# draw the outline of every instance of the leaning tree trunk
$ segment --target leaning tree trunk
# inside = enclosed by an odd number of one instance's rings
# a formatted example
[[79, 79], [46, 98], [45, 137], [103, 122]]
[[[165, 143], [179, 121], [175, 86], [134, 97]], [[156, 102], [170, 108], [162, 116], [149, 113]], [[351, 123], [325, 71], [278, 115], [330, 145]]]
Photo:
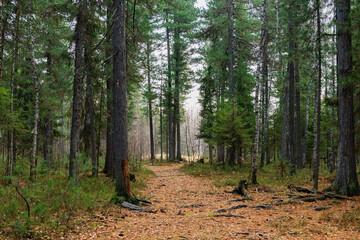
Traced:
[[352, 196], [360, 194], [360, 190], [356, 171], [355, 150], [354, 127], [354, 108], [353, 104], [354, 84], [348, 81], [351, 75], [352, 63], [351, 48], [352, 50], [350, 27], [351, 26], [349, 14], [350, 14], [350, 0], [337, 0], [336, 12], [338, 27], [338, 40], [337, 45], [338, 53], [337, 57], [338, 69], [338, 136], [338, 165], [334, 187], [337, 192], [344, 195]]
[[84, 55], [84, 44], [85, 24], [86, 20], [85, 13], [85, 1], [79, 3], [79, 10], [77, 16], [77, 21], [75, 29], [75, 72], [73, 86], [73, 92], [72, 115], [71, 131], [70, 140], [70, 145], [69, 168], [69, 177], [76, 185], [77, 181], [78, 169], [78, 164], [76, 159], [79, 148], [79, 143], [81, 122], [82, 102], [81, 98], [82, 90], [83, 61]]
[[114, 138], [113, 142], [114, 146], [114, 153], [115, 179], [116, 185], [115, 189], [118, 197], [119, 196], [127, 198], [131, 197], [130, 181], [128, 155], [128, 139], [127, 116], [127, 93], [126, 70], [126, 40], [125, 31], [126, 27], [125, 14], [125, 0], [114, 0], [114, 18], [113, 41], [113, 77], [114, 81], [113, 86], [114, 134]]

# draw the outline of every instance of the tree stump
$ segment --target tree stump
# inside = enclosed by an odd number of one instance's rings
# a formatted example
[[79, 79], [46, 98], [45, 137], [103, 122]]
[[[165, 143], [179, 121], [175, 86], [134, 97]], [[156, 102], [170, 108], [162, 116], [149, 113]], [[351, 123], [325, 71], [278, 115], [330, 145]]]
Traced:
[[246, 180], [240, 180], [237, 187], [231, 192], [234, 193], [241, 195], [245, 197], [247, 196], [247, 194], [245, 190], [245, 188], [246, 190], [248, 185]]

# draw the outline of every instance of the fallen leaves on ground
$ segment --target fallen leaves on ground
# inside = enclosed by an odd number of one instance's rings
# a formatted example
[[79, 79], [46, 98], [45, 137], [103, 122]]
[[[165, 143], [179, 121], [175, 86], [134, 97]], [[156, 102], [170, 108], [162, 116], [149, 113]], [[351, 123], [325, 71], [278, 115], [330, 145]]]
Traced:
[[[242, 200], [241, 196], [223, 192], [232, 189], [215, 187], [210, 179], [198, 178], [186, 175], [179, 171], [181, 164], [173, 164], [164, 166], [147, 166], [158, 175], [147, 182], [148, 187], [144, 193], [145, 197], [154, 205], [150, 208], [157, 213], [150, 213], [136, 212], [116, 206], [111, 206], [107, 209], [99, 210], [90, 217], [78, 216], [76, 229], [64, 235], [54, 235], [50, 238], [77, 239], [304, 239], [308, 238], [319, 239], [360, 239], [360, 226], [359, 219], [360, 209], [359, 198], [341, 201], [329, 199], [312, 202], [294, 201], [288, 198], [289, 191], [272, 189], [272, 191], [259, 191], [259, 187], [249, 186], [249, 198]], [[242, 207], [235, 207], [240, 203]]]

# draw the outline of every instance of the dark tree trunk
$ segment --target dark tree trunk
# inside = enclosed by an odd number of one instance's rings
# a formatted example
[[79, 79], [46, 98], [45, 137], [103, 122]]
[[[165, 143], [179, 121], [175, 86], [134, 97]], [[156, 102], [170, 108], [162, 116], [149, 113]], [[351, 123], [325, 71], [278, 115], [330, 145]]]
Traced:
[[349, 15], [350, 13], [350, 0], [338, 0], [336, 6], [336, 12], [338, 27], [338, 40], [337, 45], [338, 53], [337, 57], [338, 73], [338, 137], [338, 165], [334, 187], [337, 192], [344, 195], [353, 196], [360, 194], [359, 184], [357, 179], [355, 155], [354, 122], [354, 115], [353, 96], [354, 86], [352, 82], [348, 82], [351, 75], [352, 65], [351, 47], [352, 48], [350, 29], [351, 24]]
[[301, 90], [300, 83], [299, 63], [297, 62], [295, 67], [295, 71], [296, 91], [296, 97], [295, 95], [296, 101], [296, 139], [297, 159], [297, 165], [298, 169], [302, 169], [304, 167], [302, 163], [302, 141], [301, 122], [301, 93], [300, 88]]
[[161, 85], [160, 102], [160, 107], [159, 105], [160, 111], [160, 158], [162, 162], [163, 160], [163, 84], [161, 79]]
[[213, 164], [213, 147], [210, 143], [209, 145], [209, 161], [212, 166]]
[[85, 136], [85, 142], [90, 142], [90, 154], [86, 153], [91, 156], [92, 172], [92, 177], [97, 177], [98, 173], [96, 157], [96, 147], [95, 140], [96, 136], [95, 132], [94, 113], [93, 91], [92, 88], [93, 82], [92, 71], [93, 67], [92, 62], [93, 61], [90, 55], [91, 54], [88, 47], [92, 45], [91, 43], [89, 34], [87, 34], [86, 41], [85, 55], [86, 69], [87, 74], [86, 77], [86, 104], [85, 102], [86, 115], [85, 119], [86, 123], [84, 125], [85, 130], [89, 133]]
[[[53, 132], [52, 126], [52, 122], [51, 113], [48, 109], [46, 119], [45, 133], [44, 150], [44, 160], [46, 163], [49, 170], [52, 167], [53, 163], [52, 144], [52, 130]], [[50, 88], [54, 87], [51, 85], [52, 79], [52, 57], [50, 52], [46, 53], [47, 60], [48, 80], [50, 84]]]
[[[330, 154], [330, 171], [332, 174], [335, 169], [335, 149], [334, 132], [334, 128], [335, 127], [331, 126], [330, 133], [330, 149], [331, 147]], [[330, 85], [331, 91], [331, 98], [335, 98], [336, 97], [335, 92], [335, 83], [336, 79], [335, 72], [335, 57], [333, 53], [332, 52], [331, 62], [332, 66], [331, 70], [332, 72], [331, 87]], [[331, 106], [331, 121], [332, 123], [335, 119], [335, 111], [334, 106]], [[333, 47], [335, 50], [335, 40], [333, 37]]]
[[75, 29], [75, 72], [73, 86], [73, 93], [72, 116], [70, 144], [69, 169], [69, 177], [75, 184], [77, 181], [78, 169], [78, 165], [76, 157], [79, 150], [79, 143], [81, 122], [82, 100], [81, 101], [82, 87], [83, 64], [84, 52], [84, 38], [86, 25], [85, 8], [85, 3], [83, 0], [79, 5], [78, 13], [76, 19], [77, 23]]
[[[111, 73], [110, 69], [107, 69], [106, 72], [107, 80], [106, 84], [107, 92], [107, 118], [106, 141], [106, 149], [105, 164], [104, 168], [102, 172], [109, 176], [114, 176], [114, 167], [113, 160], [114, 162], [113, 145], [113, 131], [114, 133], [113, 124], [113, 77]], [[109, 68], [111, 67], [112, 51], [112, 46], [111, 48], [112, 42], [110, 36], [106, 42], [107, 46], [106, 47], [106, 66]], [[113, 6], [110, 0], [107, 7], [107, 18], [106, 22], [108, 31], [110, 31], [111, 26], [112, 26], [111, 22], [113, 11], [112, 12]]]
[[223, 145], [217, 145], [217, 160], [218, 162], [223, 164], [224, 166], [225, 164], [225, 150]]
[[128, 140], [127, 117], [127, 93], [126, 70], [126, 47], [125, 28], [126, 30], [125, 21], [125, 0], [114, 0], [114, 18], [113, 41], [113, 76], [114, 82], [113, 86], [114, 132], [114, 141], [113, 139], [114, 149], [114, 169], [116, 185], [116, 191], [117, 195], [127, 198], [131, 197], [130, 181], [128, 155]]
[[317, 45], [318, 69], [317, 67], [318, 73], [318, 77], [315, 86], [316, 86], [315, 90], [316, 92], [315, 97], [316, 97], [315, 101], [315, 105], [314, 128], [314, 133], [315, 137], [314, 144], [314, 166], [313, 171], [314, 189], [318, 191], [318, 183], [319, 167], [320, 133], [320, 129], [321, 101], [321, 89], [322, 67], [321, 63], [322, 59], [321, 52], [321, 34], [320, 5], [320, 1], [318, 0], [316, 1], [317, 15]]
[[233, 0], [227, 0], [228, 27], [228, 74], [229, 96], [231, 100], [233, 97], [234, 90], [233, 77], [233, 37], [234, 25], [233, 20], [234, 4]]
[[[17, 67], [19, 48], [19, 24], [20, 14], [18, 6], [15, 6], [16, 17], [15, 18], [15, 29], [14, 33], [13, 50], [12, 68], [11, 77], [11, 111], [13, 114], [14, 108], [14, 106], [16, 103], [15, 99], [17, 98], [17, 77], [16, 75], [18, 67]], [[10, 144], [11, 158], [8, 159], [9, 163], [9, 172], [8, 170], [9, 175], [13, 175], [13, 169], [16, 164], [17, 147], [16, 140], [16, 132], [13, 128], [10, 134]], [[3, 25], [2, 31], [3, 33], [2, 39], [4, 38], [4, 34], [5, 30]]]
[[152, 108], [152, 102], [151, 75], [150, 56], [151, 51], [149, 42], [147, 42], [147, 63], [148, 91], [148, 98], [149, 116], [150, 134], [150, 147], [151, 157], [150, 159], [152, 163], [155, 159], [154, 145], [153, 126], [153, 118], [152, 113], [153, 115]]
[[99, 105], [100, 105], [99, 114], [100, 112], [98, 122], [99, 122], [98, 126], [97, 139], [96, 143], [97, 149], [96, 163], [97, 165], [97, 173], [99, 170], [99, 164], [101, 152], [100, 147], [101, 149], [101, 139], [102, 121], [103, 105], [103, 101], [104, 97], [103, 88], [101, 88], [100, 100]]
[[[170, 30], [168, 26], [166, 28], [167, 48], [168, 74], [167, 72], [168, 78], [167, 101], [168, 113], [168, 161], [174, 161], [175, 155], [175, 144], [174, 146], [175, 138], [173, 128], [174, 123], [173, 121], [172, 90], [172, 85], [171, 68], [170, 47]], [[167, 24], [168, 22], [168, 17], [167, 15], [166, 22]]]
[[283, 111], [282, 127], [281, 138], [281, 149], [280, 151], [281, 157], [280, 159], [282, 163], [285, 159], [288, 159], [287, 137], [288, 135], [288, 91], [287, 82], [285, 76], [284, 65], [282, 55], [282, 50], [280, 38], [279, 7], [278, 0], [275, 1], [276, 7], [276, 40], [278, 48], [278, 52], [281, 69], [281, 73], [283, 88], [284, 95], [283, 100], [283, 107], [282, 105]]
[[295, 165], [296, 167], [295, 156], [295, 149], [294, 126], [294, 80], [295, 76], [294, 71], [294, 51], [295, 47], [294, 40], [295, 36], [294, 35], [294, 18], [293, 20], [294, 14], [294, 1], [289, 2], [289, 7], [288, 11], [289, 17], [288, 22], [289, 20], [289, 49], [288, 74], [289, 102], [289, 124], [288, 122], [289, 130], [289, 158], [291, 166], [290, 171], [291, 175], [295, 174], [296, 170]]
[[261, 91], [262, 113], [262, 130], [261, 136], [262, 142], [261, 155], [260, 168], [264, 167], [265, 161], [265, 157], [268, 165], [269, 161], [268, 155], [268, 138], [267, 134], [268, 110], [268, 67], [267, 44], [267, 20], [266, 9], [267, 5], [266, 0], [263, 0], [261, 14], [261, 38], [260, 42], [261, 66], [262, 86]]
[[174, 33], [174, 50], [175, 60], [175, 76], [174, 74], [175, 82], [175, 87], [174, 108], [174, 127], [176, 127], [176, 130], [174, 128], [174, 135], [176, 133], [176, 158], [177, 160], [181, 160], [181, 142], [180, 121], [180, 84], [181, 58], [180, 54], [181, 54], [180, 44], [181, 44], [180, 32], [179, 28], [175, 28]]
[[36, 157], [38, 144], [38, 131], [39, 117], [39, 113], [40, 87], [37, 70], [37, 64], [35, 54], [35, 41], [33, 33], [33, 29], [32, 12], [32, 0], [28, 0], [28, 13], [29, 35], [30, 36], [29, 40], [31, 59], [30, 57], [33, 78], [34, 90], [35, 97], [34, 108], [34, 116], [33, 135], [32, 150], [30, 162], [30, 180], [34, 180], [36, 176], [36, 171], [37, 161]]

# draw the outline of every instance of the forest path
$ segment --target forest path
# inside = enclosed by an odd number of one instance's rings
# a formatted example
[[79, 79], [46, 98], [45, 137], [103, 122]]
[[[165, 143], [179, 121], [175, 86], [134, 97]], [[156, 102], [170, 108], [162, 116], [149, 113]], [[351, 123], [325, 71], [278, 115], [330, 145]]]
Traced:
[[[211, 180], [204, 178], [198, 178], [186, 175], [179, 170], [181, 163], [162, 166], [146, 166], [157, 174], [147, 182], [147, 187], [143, 194], [153, 203], [153, 209], [157, 213], [149, 213], [135, 212], [116, 206], [112, 206], [108, 209], [104, 209], [100, 212], [95, 214], [91, 221], [87, 220], [78, 226], [78, 234], [72, 234], [67, 238], [78, 239], [299, 239], [312, 237], [316, 239], [359, 239], [359, 232], [348, 229], [340, 229], [326, 222], [323, 218], [324, 212], [315, 212], [313, 207], [325, 205], [327, 201], [312, 203], [285, 204], [277, 206], [273, 204], [287, 198], [287, 192], [281, 191], [274, 191], [264, 188], [249, 189], [250, 195], [254, 200], [250, 200], [235, 202], [228, 201], [242, 198], [241, 196], [223, 192], [230, 189], [220, 188], [214, 186]], [[246, 205], [234, 210], [216, 213], [215, 210], [222, 209], [228, 209], [239, 204]], [[251, 207], [270, 203], [275, 209], [257, 209]], [[245, 218], [235, 217], [213, 217], [217, 214], [242, 216]], [[350, 209], [349, 205], [355, 202], [347, 201], [341, 208]]]

